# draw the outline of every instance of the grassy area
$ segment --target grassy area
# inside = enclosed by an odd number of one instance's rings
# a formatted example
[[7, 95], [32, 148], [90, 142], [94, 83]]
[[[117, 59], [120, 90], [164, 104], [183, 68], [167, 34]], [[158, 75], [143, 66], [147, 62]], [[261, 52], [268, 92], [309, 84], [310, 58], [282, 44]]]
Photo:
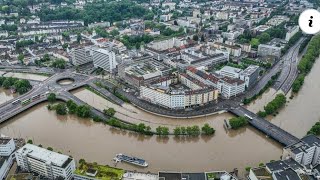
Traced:
[[124, 173], [124, 170], [116, 168], [111, 167], [106, 165], [98, 165], [97, 163], [93, 163], [81, 162], [78, 168], [76, 169], [75, 174], [85, 176], [87, 176], [86, 173], [88, 170], [89, 169], [93, 169], [97, 171], [97, 175], [93, 178], [104, 180], [110, 180], [121, 179]]

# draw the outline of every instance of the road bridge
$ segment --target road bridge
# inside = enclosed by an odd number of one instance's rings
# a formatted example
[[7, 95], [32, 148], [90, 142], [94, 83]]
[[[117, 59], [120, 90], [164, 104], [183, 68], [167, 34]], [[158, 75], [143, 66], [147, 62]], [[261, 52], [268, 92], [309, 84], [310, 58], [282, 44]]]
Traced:
[[247, 122], [251, 125], [268, 136], [282, 144], [286, 146], [290, 145], [299, 141], [299, 139], [286, 131], [266, 120], [256, 115], [256, 114], [241, 106], [239, 106], [234, 108], [230, 108], [228, 111], [233, 114], [239, 116], [243, 116], [247, 115], [251, 117], [253, 118]]

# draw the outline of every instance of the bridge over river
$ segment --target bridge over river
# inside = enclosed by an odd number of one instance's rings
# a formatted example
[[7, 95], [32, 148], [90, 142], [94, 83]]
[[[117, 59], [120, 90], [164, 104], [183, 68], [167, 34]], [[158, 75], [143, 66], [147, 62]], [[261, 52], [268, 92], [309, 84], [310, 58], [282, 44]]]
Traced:
[[[26, 110], [42, 102], [46, 101], [48, 93], [52, 92], [57, 95], [57, 99], [64, 101], [72, 100], [79, 105], [85, 104], [85, 102], [71, 94], [70, 91], [85, 86], [89, 86], [104, 97], [120, 105], [124, 102], [104, 88], [96, 85], [94, 82], [100, 81], [100, 80], [92, 76], [75, 73], [67, 70], [63, 72], [57, 73], [42, 82], [40, 82], [36, 85], [27, 93], [0, 105], [0, 123], [1, 123]], [[245, 108], [238, 103], [231, 100], [226, 100], [220, 103], [220, 107], [218, 108], [219, 104], [210, 104], [209, 107], [204, 107], [204, 110], [195, 110], [180, 112], [179, 113], [172, 110], [164, 109], [160, 107], [152, 105], [138, 98], [132, 94], [124, 92], [120, 88], [116, 91], [122, 95], [127, 97], [133, 104], [152, 113], [159, 114], [163, 113], [172, 114], [186, 118], [190, 115], [191, 116], [208, 115], [220, 110], [228, 111], [238, 116], [243, 116], [247, 115], [253, 118], [249, 122], [251, 125], [280, 143], [287, 146], [300, 140], [286, 131], [266, 120], [259, 117], [254, 113]], [[104, 115], [101, 111], [94, 108], [91, 108], [92, 113], [97, 116], [104, 117], [107, 121], [109, 118]], [[114, 88], [113, 84], [101, 81], [104, 86], [111, 90]], [[58, 82], [65, 79], [71, 79], [73, 82], [69, 84], [61, 84]], [[31, 100], [29, 103], [22, 105], [21, 101]], [[20, 103], [14, 103], [18, 101]]]

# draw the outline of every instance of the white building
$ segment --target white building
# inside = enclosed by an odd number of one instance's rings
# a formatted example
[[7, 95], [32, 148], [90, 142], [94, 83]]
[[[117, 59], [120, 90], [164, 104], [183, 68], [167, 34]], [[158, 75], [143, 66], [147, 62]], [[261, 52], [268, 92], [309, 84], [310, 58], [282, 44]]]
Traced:
[[251, 87], [255, 82], [257, 82], [259, 75], [259, 69], [260, 67], [255, 65], [251, 65], [248, 67], [239, 74], [239, 78], [245, 82], [245, 86], [247, 87]]
[[281, 47], [271, 46], [273, 45], [260, 44], [258, 47], [258, 55], [261, 56], [274, 56], [280, 58], [281, 54]]
[[17, 164], [22, 170], [30, 172], [34, 172], [39, 174], [47, 178], [51, 179], [55, 179], [59, 177], [69, 180], [73, 178], [73, 173], [75, 170], [75, 163], [74, 159], [66, 155], [60, 154], [31, 144], [27, 144], [15, 152]]
[[240, 73], [243, 71], [241, 69], [232, 67], [230, 66], [224, 66], [223, 68], [216, 72], [219, 74], [223, 76], [226, 76], [232, 78], [238, 78], [240, 77]]
[[14, 156], [15, 144], [13, 139], [11, 138], [0, 138], [0, 180], [5, 179], [13, 163]]
[[299, 30], [299, 26], [294, 26], [290, 28], [286, 34], [285, 40], [288, 41], [298, 32], [299, 32], [300, 28]]
[[221, 79], [223, 83], [221, 91], [221, 93], [224, 97], [228, 98], [236, 96], [239, 94], [243, 93], [245, 90], [245, 84], [242, 80], [234, 78], [225, 77]]
[[224, 49], [228, 51], [230, 55], [237, 57], [241, 56], [241, 47], [236, 46], [232, 45], [230, 45], [218, 42], [216, 42], [213, 44], [213, 48], [214, 47], [218, 49], [222, 50]]
[[195, 69], [197, 68], [191, 67], [187, 67], [187, 74], [196, 79], [202, 82], [207, 85], [212, 86], [218, 89], [219, 93], [226, 98], [229, 98], [237, 95], [244, 92], [245, 90], [245, 82], [239, 79], [235, 78], [231, 78], [226, 76], [224, 78], [223, 76], [219, 77], [213, 74], [209, 74], [205, 72]]
[[77, 48], [72, 50], [71, 54], [72, 60], [72, 64], [76, 66], [82, 65], [93, 61], [92, 58], [92, 56], [90, 54], [90, 47], [80, 47], [82, 48]]
[[315, 165], [320, 163], [320, 139], [314, 135], [310, 135], [303, 138], [298, 142], [294, 144], [288, 146], [283, 149], [283, 153], [282, 158], [283, 160], [291, 158], [293, 159], [300, 164], [305, 165]]
[[105, 70], [105, 71], [112, 72], [112, 70], [116, 68], [117, 64], [115, 56], [115, 53], [112, 51], [111, 51], [104, 49], [92, 49], [92, 55], [93, 59], [94, 67], [98, 68], [99, 67]]

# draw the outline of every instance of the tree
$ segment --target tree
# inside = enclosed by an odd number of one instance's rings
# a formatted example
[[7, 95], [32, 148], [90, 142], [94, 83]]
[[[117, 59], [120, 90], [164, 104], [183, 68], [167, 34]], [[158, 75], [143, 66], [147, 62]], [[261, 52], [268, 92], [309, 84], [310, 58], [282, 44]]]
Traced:
[[236, 118], [231, 118], [229, 121], [229, 123], [232, 129], [237, 129], [246, 125], [247, 125], [248, 121], [247, 123], [247, 118], [245, 117], [234, 117]]
[[64, 103], [60, 103], [55, 106], [56, 112], [58, 115], [66, 115], [67, 113], [67, 108], [65, 104]]
[[164, 127], [160, 126], [156, 128], [156, 133], [160, 136], [165, 136], [169, 135], [169, 128], [168, 127]]
[[205, 40], [205, 38], [203, 34], [201, 37], [201, 42], [204, 42]]
[[77, 36], [77, 42], [80, 43], [82, 39], [82, 37], [80, 33], [78, 33]]
[[50, 93], [47, 98], [47, 100], [51, 103], [55, 102], [56, 100], [56, 94], [54, 93]]
[[116, 112], [114, 108], [107, 108], [109, 109], [105, 109], [103, 110], [104, 114], [108, 115], [109, 116], [114, 116]]
[[76, 112], [77, 116], [84, 118], [87, 118], [91, 116], [91, 110], [89, 106], [85, 105], [80, 105], [79, 107], [78, 105]]
[[29, 144], [33, 144], [33, 142], [30, 138], [27, 142]]
[[174, 135], [177, 136], [181, 135], [182, 133], [181, 132], [181, 128], [180, 127], [176, 127], [174, 130]]
[[77, 110], [77, 104], [71, 100], [68, 100], [66, 104], [68, 109], [68, 112], [71, 114], [75, 114]]
[[24, 55], [23, 54], [19, 54], [18, 56], [18, 60], [22, 63], [23, 63], [24, 57]]
[[207, 123], [201, 128], [203, 129], [201, 129], [203, 134], [207, 135], [211, 135], [215, 133], [215, 132], [214, 128], [210, 127], [211, 126]]
[[53, 148], [52, 147], [48, 147], [47, 150], [52, 151], [53, 151]]
[[51, 65], [51, 67], [62, 69], [65, 69], [66, 63], [66, 61], [62, 59], [56, 59]]
[[198, 35], [194, 35], [193, 38], [194, 41], [198, 41], [199, 39]]
[[65, 51], [67, 49], [69, 45], [66, 43], [65, 42], [62, 46], [62, 47]]

